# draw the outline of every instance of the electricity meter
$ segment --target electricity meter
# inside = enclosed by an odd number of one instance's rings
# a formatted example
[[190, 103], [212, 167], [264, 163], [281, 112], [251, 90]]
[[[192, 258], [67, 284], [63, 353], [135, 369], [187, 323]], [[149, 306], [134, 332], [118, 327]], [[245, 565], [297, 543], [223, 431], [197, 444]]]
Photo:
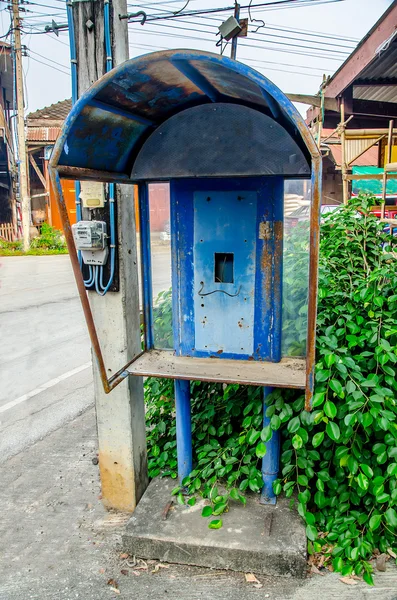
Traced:
[[106, 228], [106, 223], [102, 221], [80, 221], [77, 223], [72, 225], [72, 228], [76, 249], [82, 253], [83, 262], [88, 265], [105, 265], [108, 255], [108, 250]]

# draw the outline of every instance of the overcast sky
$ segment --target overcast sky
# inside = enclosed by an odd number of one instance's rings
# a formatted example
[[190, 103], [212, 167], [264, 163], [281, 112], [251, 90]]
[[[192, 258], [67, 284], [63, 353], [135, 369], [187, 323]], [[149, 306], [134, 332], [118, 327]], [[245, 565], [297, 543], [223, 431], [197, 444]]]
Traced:
[[[325, 4], [318, 0], [312, 0], [312, 5], [279, 9], [266, 7], [251, 9], [251, 17], [258, 20], [250, 24], [248, 38], [239, 39], [237, 58], [255, 68], [269, 78], [285, 92], [313, 94], [317, 92], [322, 80], [322, 74], [331, 75], [347, 57], [359, 40], [364, 36], [390, 4], [392, 0], [342, 0]], [[71, 96], [68, 33], [64, 32], [57, 37], [53, 34], [40, 34], [53, 18], [58, 24], [66, 22], [66, 3], [62, 0], [33, 0], [25, 5], [23, 43], [27, 46], [29, 57], [24, 58], [27, 113]], [[144, 27], [137, 23], [129, 25], [129, 44], [131, 57], [166, 48], [191, 48], [219, 52], [216, 46], [218, 25], [232, 14], [231, 10], [226, 12], [147, 23]], [[129, 4], [129, 11], [144, 10], [151, 16], [173, 12], [183, 7], [186, 2], [175, 0], [164, 2], [157, 0], [139, 0], [139, 4]], [[233, 0], [191, 0], [185, 11], [233, 5]], [[0, 10], [0, 24], [2, 36], [7, 32], [10, 24], [10, 16], [7, 8]], [[248, 17], [248, 10], [242, 10], [241, 17]], [[223, 51], [230, 56], [230, 43]], [[265, 0], [253, 0], [252, 5], [258, 4]], [[240, 0], [242, 6], [250, 2]], [[266, 25], [255, 31], [262, 23]], [[1, 4], [5, 8], [5, 1], [1, 0]]]

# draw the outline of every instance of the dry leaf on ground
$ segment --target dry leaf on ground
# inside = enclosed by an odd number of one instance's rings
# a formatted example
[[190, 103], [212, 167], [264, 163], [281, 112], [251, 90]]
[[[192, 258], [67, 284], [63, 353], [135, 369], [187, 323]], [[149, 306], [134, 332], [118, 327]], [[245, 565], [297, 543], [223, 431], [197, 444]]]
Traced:
[[245, 575], [245, 579], [247, 583], [260, 583], [259, 581], [253, 573], [246, 573]]
[[397, 558], [397, 554], [390, 548], [388, 548], [387, 551], [390, 556], [395, 559]]
[[169, 567], [169, 565], [161, 564], [163, 563], [157, 563], [152, 571], [152, 573], [156, 573], [157, 572], [162, 568], [168, 569]]
[[120, 559], [127, 559], [129, 558], [129, 554], [127, 553], [123, 553], [121, 554], [120, 555]]
[[356, 580], [351, 577], [347, 577], [347, 576], [345, 577], [340, 577], [339, 580], [343, 583], [347, 585], [356, 585], [358, 584], [357, 580]]
[[376, 566], [377, 570], [382, 572], [386, 571], [386, 563], [389, 559], [390, 558], [389, 555], [383, 553], [376, 557]]

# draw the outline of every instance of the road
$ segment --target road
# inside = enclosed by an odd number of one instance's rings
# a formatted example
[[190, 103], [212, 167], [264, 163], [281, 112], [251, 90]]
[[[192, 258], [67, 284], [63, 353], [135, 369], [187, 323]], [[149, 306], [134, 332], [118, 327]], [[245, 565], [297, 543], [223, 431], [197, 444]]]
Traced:
[[[93, 403], [90, 343], [68, 255], [52, 256], [0, 257], [0, 330], [1, 334], [0, 359], [0, 463], [75, 417]], [[154, 295], [170, 286], [170, 260], [168, 248], [153, 248], [153, 285]]]

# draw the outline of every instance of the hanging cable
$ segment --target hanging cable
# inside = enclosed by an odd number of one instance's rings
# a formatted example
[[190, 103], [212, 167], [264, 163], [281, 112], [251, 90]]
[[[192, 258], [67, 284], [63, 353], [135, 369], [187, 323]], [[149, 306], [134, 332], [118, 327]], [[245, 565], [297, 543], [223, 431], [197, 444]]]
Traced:
[[[109, 202], [110, 237], [110, 272], [107, 284], [104, 287], [103, 280], [103, 275], [104, 267], [102, 266], [95, 267], [95, 288], [98, 294], [105, 295], [110, 288], [113, 282], [115, 270], [116, 246], [115, 208], [115, 187], [113, 183], [108, 186]], [[104, 0], [104, 31], [105, 41], [106, 63], [106, 72], [109, 72], [113, 68], [111, 41], [110, 18], [110, 11], [109, 0]]]

